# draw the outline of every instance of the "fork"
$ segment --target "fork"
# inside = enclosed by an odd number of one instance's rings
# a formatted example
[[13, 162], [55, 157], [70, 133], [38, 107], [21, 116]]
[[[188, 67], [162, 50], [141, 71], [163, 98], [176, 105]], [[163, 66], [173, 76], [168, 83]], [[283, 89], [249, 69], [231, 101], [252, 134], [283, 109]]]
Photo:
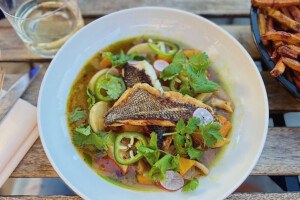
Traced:
[[5, 74], [5, 70], [1, 67], [0, 68], [0, 96], [1, 98], [2, 89], [4, 81]]

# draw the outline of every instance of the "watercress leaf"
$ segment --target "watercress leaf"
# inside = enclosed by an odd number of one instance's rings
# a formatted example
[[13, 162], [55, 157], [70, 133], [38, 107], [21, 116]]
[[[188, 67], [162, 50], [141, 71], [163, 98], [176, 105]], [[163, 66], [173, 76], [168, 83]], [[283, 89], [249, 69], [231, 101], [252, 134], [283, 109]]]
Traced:
[[89, 106], [88, 110], [89, 108], [89, 111], [96, 102], [95, 96], [91, 93], [93, 92], [89, 92], [91, 91], [87, 88], [86, 92], [88, 97], [87, 102]]
[[164, 81], [173, 79], [174, 78], [180, 73], [182, 69], [182, 65], [177, 63], [172, 63], [166, 67], [160, 74], [160, 79], [161, 77]]
[[187, 192], [195, 190], [199, 185], [199, 182], [197, 178], [195, 178], [191, 180], [182, 188], [182, 192]]
[[200, 119], [196, 117], [191, 117], [193, 118], [190, 118], [187, 124], [185, 131], [187, 134], [190, 134], [194, 132], [197, 128], [200, 123]]
[[87, 115], [86, 111], [85, 111], [78, 107], [79, 108], [75, 108], [73, 111], [73, 112], [70, 113], [69, 118], [71, 122], [75, 122], [83, 119], [87, 117]]
[[184, 121], [182, 120], [184, 119], [181, 119], [177, 122], [176, 127], [175, 129], [177, 133], [182, 134], [184, 133], [186, 126]]
[[158, 161], [160, 154], [161, 153], [157, 150], [152, 149], [148, 147], [143, 146], [139, 146], [138, 148], [138, 152], [143, 155], [151, 166], [152, 166]]
[[188, 148], [187, 152], [189, 157], [190, 157], [190, 159], [196, 160], [200, 161], [201, 160], [203, 155], [203, 151], [199, 149], [195, 149], [195, 148], [191, 146], [192, 147]]
[[171, 154], [166, 154], [165, 156], [160, 159], [153, 165], [148, 174], [148, 175], [152, 180], [157, 181], [165, 180], [166, 177], [165, 176], [167, 170], [172, 168], [173, 167], [171, 163], [173, 158]]

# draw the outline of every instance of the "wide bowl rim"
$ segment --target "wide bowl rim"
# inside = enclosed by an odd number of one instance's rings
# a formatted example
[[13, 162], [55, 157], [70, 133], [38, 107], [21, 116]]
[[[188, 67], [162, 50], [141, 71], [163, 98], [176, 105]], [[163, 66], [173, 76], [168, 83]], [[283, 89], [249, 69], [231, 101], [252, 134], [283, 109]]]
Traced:
[[[268, 54], [266, 49], [262, 42], [258, 26], [258, 8], [252, 6], [250, 10], [250, 20], [252, 36], [255, 44], [264, 62], [270, 71], [275, 67], [275, 63], [274, 62]], [[299, 100], [300, 100], [300, 90], [298, 90], [296, 86], [288, 80], [286, 79], [284, 75], [281, 75], [275, 78], [290, 94], [291, 94]]]
[[[126, 9], [112, 13], [97, 19], [84, 27], [78, 33], [84, 31], [87, 27], [91, 26], [96, 23], [100, 20], [104, 20], [109, 17], [115, 15], [129, 12], [133, 12], [139, 10], [154, 10], [175, 12], [179, 14], [183, 14], [204, 21], [212, 26], [217, 29], [229, 38], [230, 38], [231, 42], [235, 43], [247, 58], [252, 67], [259, 82], [259, 86], [263, 95], [264, 103], [263, 101], [264, 112], [261, 112], [265, 115], [264, 124], [264, 128], [262, 138], [259, 144], [259, 148], [256, 152], [255, 157], [253, 155], [253, 161], [246, 171], [243, 172], [243, 176], [240, 176], [235, 183], [231, 188], [231, 189], [221, 195], [221, 199], [225, 198], [235, 191], [249, 175], [255, 166], [262, 152], [266, 139], [267, 135], [269, 115], [269, 111], [268, 100], [266, 90], [261, 76], [257, 68], [250, 55], [236, 39], [227, 32], [209, 20], [197, 15], [193, 14], [189, 12], [177, 9], [172, 8], [160, 7], [138, 7], [134, 8]], [[61, 52], [65, 50], [66, 44], [71, 43], [75, 36], [72, 36], [63, 46], [58, 52], [50, 64], [45, 74], [42, 82], [40, 91], [38, 99], [38, 127], [40, 134], [40, 138], [45, 152], [50, 162], [54, 169], [66, 184], [75, 192], [84, 199], [88, 199], [88, 196], [87, 196], [76, 188], [76, 186], [67, 179], [56, 165], [47, 146], [45, 139], [42, 133], [41, 120], [42, 115], [41, 110], [42, 91], [45, 86], [48, 75], [50, 74], [56, 60]]]

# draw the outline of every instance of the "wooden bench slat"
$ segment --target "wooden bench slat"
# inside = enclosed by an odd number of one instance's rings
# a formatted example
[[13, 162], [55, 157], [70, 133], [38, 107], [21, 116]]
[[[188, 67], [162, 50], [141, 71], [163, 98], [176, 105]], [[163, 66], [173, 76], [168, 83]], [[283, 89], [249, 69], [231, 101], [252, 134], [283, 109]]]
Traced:
[[97, 16], [104, 15], [120, 10], [128, 8], [138, 7], [145, 6], [155, 6], [176, 8], [198, 14], [210, 16], [248, 16], [250, 8], [250, 0], [223, 0], [221, 4], [219, 0], [166, 0], [162, 1], [158, 0], [114, 0], [113, 3], [111, 1], [99, 0], [89, 0], [88, 4], [85, 0], [80, 0], [79, 2], [83, 16]]
[[[289, 192], [287, 193], [234, 193], [230, 195], [230, 196], [225, 199], [230, 200], [251, 200], [255, 199], [264, 200], [273, 200], [277, 199], [284, 200], [299, 200], [300, 196], [300, 192], [291, 193], [293, 192]], [[58, 195], [56, 196], [4, 196], [0, 196], [0, 200], [20, 200], [18, 199], [25, 200], [78, 200], [82, 199], [78, 196], [66, 196]]]
[[[0, 23], [0, 48], [2, 51], [2, 56], [0, 56], [0, 61], [44, 61], [50, 59], [44, 59], [34, 54], [27, 50], [24, 44], [17, 35], [13, 29], [4, 22]], [[231, 34], [242, 44], [252, 57], [256, 60], [260, 58], [260, 56], [257, 50], [253, 40], [251, 34], [250, 26], [245, 25], [239, 26], [228, 25], [224, 26], [220, 26]], [[90, 20], [86, 20], [86, 23], [90, 22]], [[6, 20], [0, 20], [1, 22]]]
[[[299, 167], [300, 159], [300, 133], [300, 127], [298, 128], [270, 128], [268, 134], [265, 146], [262, 154], [255, 168], [250, 175], [300, 175], [300, 165]], [[11, 176], [11, 177], [18, 178], [26, 177], [28, 178], [32, 177], [36, 178], [41, 177], [58, 177], [57, 173], [53, 169], [46, 156], [43, 150], [40, 140], [37, 140], [33, 146], [15, 170]]]

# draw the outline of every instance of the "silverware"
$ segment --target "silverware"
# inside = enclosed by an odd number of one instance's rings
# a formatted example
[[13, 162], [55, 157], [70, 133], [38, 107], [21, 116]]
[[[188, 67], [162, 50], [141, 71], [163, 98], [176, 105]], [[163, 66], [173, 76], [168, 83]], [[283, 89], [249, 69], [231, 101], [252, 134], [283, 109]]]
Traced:
[[41, 68], [40, 66], [32, 68], [28, 73], [27, 73], [21, 76], [11, 87], [6, 93], [5, 95], [0, 98], [0, 121], [1, 121], [12, 107], [21, 96], [30, 84], [32, 81], [37, 75], [40, 72]]

